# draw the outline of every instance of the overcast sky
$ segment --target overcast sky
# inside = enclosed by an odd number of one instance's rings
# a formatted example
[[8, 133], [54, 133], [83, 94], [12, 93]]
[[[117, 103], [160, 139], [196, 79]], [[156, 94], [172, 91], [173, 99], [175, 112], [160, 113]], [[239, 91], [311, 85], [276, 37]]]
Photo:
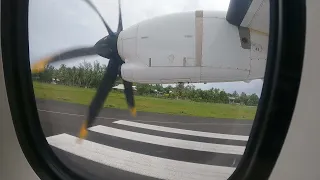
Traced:
[[[67, 48], [71, 48], [83, 46], [91, 46], [108, 34], [103, 24], [91, 8], [81, 0], [30, 0], [29, 11], [29, 25], [30, 57], [31, 63], [43, 57]], [[122, 0], [122, 7], [123, 23], [124, 29], [146, 19], [161, 15], [177, 12], [190, 11], [199, 9], [206, 10], [214, 10], [227, 11], [229, 0]], [[219, 88], [231, 93], [235, 90], [239, 92], [245, 92], [250, 94], [255, 93], [260, 96], [263, 80], [255, 80], [249, 83], [241, 82], [194, 84], [201, 89]], [[92, 0], [102, 15], [110, 26], [115, 31], [117, 27], [118, 15], [118, 0]], [[87, 58], [85, 60], [91, 62], [97, 60], [102, 63], [107, 63], [109, 61], [98, 56]], [[85, 58], [70, 61], [64, 64], [71, 66]]]

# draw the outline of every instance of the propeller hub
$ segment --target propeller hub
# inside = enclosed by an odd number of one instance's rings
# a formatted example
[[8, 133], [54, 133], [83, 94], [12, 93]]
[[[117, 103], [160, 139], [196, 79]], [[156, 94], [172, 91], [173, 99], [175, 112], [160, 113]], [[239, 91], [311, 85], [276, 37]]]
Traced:
[[117, 44], [118, 36], [119, 35], [113, 34], [106, 36], [98, 41], [95, 45], [99, 50], [98, 55], [99, 55], [105, 58], [110, 59], [112, 57], [120, 56], [118, 54]]

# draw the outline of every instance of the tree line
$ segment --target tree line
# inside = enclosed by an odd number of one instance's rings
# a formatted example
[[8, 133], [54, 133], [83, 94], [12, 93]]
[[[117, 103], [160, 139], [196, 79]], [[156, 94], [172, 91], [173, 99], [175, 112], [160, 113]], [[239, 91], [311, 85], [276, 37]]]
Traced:
[[182, 99], [189, 100], [197, 102], [220, 103], [236, 103], [250, 106], [254, 106], [258, 105], [259, 97], [255, 94], [248, 95], [243, 92], [240, 95], [235, 91], [231, 94], [217, 88], [212, 88], [208, 90], [196, 89], [194, 85], [190, 84], [186, 85], [182, 83], [178, 83], [175, 87], [170, 85], [166, 87], [164, 87], [158, 84], [154, 85], [148, 84], [137, 84], [137, 93], [140, 95], [156, 96], [161, 97], [175, 99]]
[[[240, 95], [236, 90], [232, 93], [228, 93], [223, 90], [217, 88], [213, 88], [208, 90], [204, 90], [198, 89], [192, 84], [177, 83], [175, 86], [169, 85], [165, 87], [159, 84], [141, 84], [133, 83], [136, 87], [136, 94], [146, 96], [150, 96], [162, 98], [178, 99], [182, 99], [194, 101], [198, 102], [219, 103], [234, 103], [246, 105], [251, 106], [255, 106], [258, 104], [259, 98], [256, 94], [247, 95], [247, 94], [243, 92]], [[46, 83], [54, 83], [63, 85], [80, 87], [87, 88], [97, 88], [101, 81], [106, 69], [106, 65], [102, 65], [97, 61], [92, 64], [84, 61], [77, 67], [68, 67], [63, 63], [59, 68], [55, 68], [52, 66], [47, 66], [44, 72], [33, 74], [33, 80]], [[120, 77], [116, 81], [115, 85], [122, 83]]]

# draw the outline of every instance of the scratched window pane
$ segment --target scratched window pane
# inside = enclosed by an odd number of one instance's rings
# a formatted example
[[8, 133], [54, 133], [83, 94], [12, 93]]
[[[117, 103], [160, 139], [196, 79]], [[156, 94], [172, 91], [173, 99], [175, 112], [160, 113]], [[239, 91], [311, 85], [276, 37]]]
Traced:
[[[88, 179], [156, 179], [185, 180], [227, 179], [237, 167], [244, 153], [256, 112], [262, 88], [268, 48], [269, 24], [269, 1], [203, 0], [177, 0], [173, 1], [139, 0], [106, 0], [30, 0], [29, 17], [30, 62], [38, 111], [43, 131], [50, 146], [64, 164], [72, 170]], [[119, 21], [119, 7], [121, 7], [121, 17]]]

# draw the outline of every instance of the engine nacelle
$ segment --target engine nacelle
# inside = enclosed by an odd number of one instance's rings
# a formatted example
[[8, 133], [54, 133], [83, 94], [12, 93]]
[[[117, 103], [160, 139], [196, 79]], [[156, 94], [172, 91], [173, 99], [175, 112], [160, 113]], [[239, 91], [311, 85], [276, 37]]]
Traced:
[[192, 67], [158, 67], [156, 68], [152, 67], [148, 67], [144, 65], [136, 63], [124, 63], [121, 68], [121, 72], [122, 78], [126, 80], [131, 82], [148, 83], [154, 83], [165, 84], [169, 83], [186, 82], [195, 82], [199, 81], [198, 73], [199, 71], [199, 67], [197, 72], [195, 72], [196, 68]]
[[121, 57], [126, 61], [121, 70], [123, 78], [128, 81], [143, 83], [165, 83], [188, 82], [194, 83], [201, 82], [215, 82], [238, 81], [244, 81], [263, 78], [266, 62], [268, 42], [268, 35], [248, 28], [233, 26], [226, 21], [224, 12], [206, 11], [197, 11], [195, 12], [190, 12], [174, 14], [158, 17], [144, 21], [121, 32], [118, 39], [118, 50]]

